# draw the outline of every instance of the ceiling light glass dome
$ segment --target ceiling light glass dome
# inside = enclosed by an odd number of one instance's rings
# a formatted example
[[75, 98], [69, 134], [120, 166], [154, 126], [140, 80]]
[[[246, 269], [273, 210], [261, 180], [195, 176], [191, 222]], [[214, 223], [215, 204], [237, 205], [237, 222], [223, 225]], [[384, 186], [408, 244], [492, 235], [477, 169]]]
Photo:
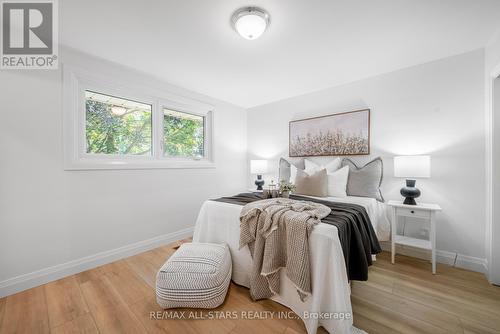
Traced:
[[238, 10], [233, 14], [232, 18], [232, 22], [235, 29], [240, 35], [246, 39], [251, 40], [256, 39], [262, 35], [267, 28], [270, 22], [270, 17], [268, 13], [264, 10], [256, 7], [245, 7]]

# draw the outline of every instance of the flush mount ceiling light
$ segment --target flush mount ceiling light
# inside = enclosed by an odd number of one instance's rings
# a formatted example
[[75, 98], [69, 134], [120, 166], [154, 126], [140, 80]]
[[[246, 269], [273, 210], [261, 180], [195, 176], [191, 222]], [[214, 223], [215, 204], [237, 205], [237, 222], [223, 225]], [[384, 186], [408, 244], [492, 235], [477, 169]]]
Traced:
[[246, 39], [251, 40], [256, 39], [261, 36], [268, 26], [270, 22], [270, 17], [268, 13], [264, 10], [260, 8], [256, 7], [245, 7], [239, 9], [234, 13], [232, 17], [232, 21], [234, 28], [240, 35]]

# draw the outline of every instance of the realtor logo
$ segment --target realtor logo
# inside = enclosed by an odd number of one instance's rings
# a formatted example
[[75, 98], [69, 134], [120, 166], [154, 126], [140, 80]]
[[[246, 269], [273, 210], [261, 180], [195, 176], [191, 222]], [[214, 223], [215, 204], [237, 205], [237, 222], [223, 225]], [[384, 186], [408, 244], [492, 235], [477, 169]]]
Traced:
[[56, 69], [58, 65], [57, 44], [57, 4], [56, 0], [35, 1], [30, 2], [8, 1], [3, 1], [1, 5], [2, 31], [2, 46], [1, 63], [0, 68], [5, 69]]

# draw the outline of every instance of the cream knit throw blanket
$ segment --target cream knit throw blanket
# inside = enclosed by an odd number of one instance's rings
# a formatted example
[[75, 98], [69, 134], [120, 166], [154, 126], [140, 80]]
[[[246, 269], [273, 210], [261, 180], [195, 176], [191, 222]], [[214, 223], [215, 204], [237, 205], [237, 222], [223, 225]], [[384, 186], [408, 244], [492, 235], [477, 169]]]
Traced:
[[321, 204], [307, 201], [302, 201], [280, 198], [252, 202], [244, 206], [240, 215], [240, 248], [248, 245], [252, 256], [253, 262], [250, 280], [250, 295], [255, 300], [268, 298], [275, 294], [279, 293], [280, 283], [280, 269], [285, 267], [287, 276], [295, 285], [302, 300], [312, 292], [310, 272], [308, 237], [314, 225], [329, 214], [331, 209]]

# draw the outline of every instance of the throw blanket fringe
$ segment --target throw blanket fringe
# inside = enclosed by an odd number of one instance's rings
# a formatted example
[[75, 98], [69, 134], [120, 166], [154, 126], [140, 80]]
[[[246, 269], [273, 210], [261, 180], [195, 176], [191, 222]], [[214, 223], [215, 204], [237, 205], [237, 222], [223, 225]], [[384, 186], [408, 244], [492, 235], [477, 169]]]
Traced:
[[330, 214], [331, 209], [321, 204], [308, 201], [300, 201], [289, 199], [278, 198], [252, 202], [243, 207], [240, 216], [240, 248], [248, 246], [253, 260], [252, 271], [250, 279], [250, 292], [252, 299], [257, 300], [267, 298], [279, 293], [280, 283], [280, 269], [285, 267], [287, 276], [294, 284], [302, 300], [312, 292], [310, 273], [309, 248], [308, 237], [314, 225]]

